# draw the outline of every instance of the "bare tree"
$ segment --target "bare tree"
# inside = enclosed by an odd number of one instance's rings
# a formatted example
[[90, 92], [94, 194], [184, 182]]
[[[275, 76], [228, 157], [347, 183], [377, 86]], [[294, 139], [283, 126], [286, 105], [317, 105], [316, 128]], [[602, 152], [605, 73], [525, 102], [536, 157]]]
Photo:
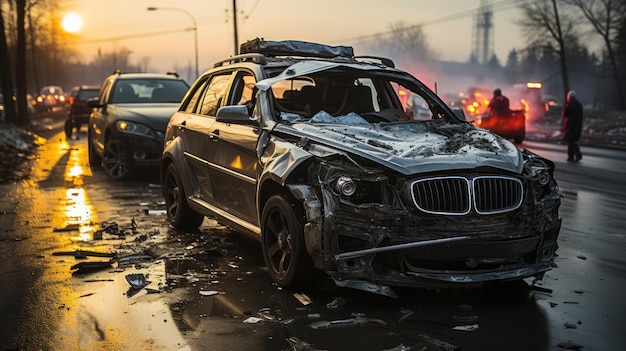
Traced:
[[6, 35], [5, 34], [5, 25], [2, 7], [0, 5], [0, 78], [2, 91], [4, 95], [4, 108], [5, 117], [8, 122], [14, 123], [18, 122], [16, 113], [15, 104], [12, 98], [14, 88], [12, 75], [11, 74], [11, 69]]
[[429, 62], [435, 60], [435, 55], [428, 45], [426, 36], [421, 25], [411, 25], [409, 26], [402, 22], [391, 24], [391, 29], [386, 35], [377, 37], [365, 44], [369, 51], [391, 57], [400, 59], [407, 58], [414, 60]]
[[566, 2], [578, 8], [597, 34], [602, 38], [607, 52], [609, 62], [612, 68], [618, 97], [618, 102], [620, 110], [624, 110], [626, 106], [624, 100], [626, 100], [620, 78], [620, 72], [615, 53], [615, 43], [622, 22], [626, 17], [626, 1], [622, 0], [563, 0]]
[[523, 32], [527, 35], [529, 47], [540, 48], [545, 48], [555, 53], [559, 58], [561, 68], [561, 72], [563, 92], [565, 95], [569, 90], [569, 80], [567, 67], [566, 44], [567, 41], [577, 42], [577, 33], [574, 26], [574, 21], [571, 15], [563, 11], [559, 12], [559, 8], [556, 0], [550, 2], [543, 0], [530, 0], [520, 5], [523, 13], [522, 19], [517, 22], [523, 27]]

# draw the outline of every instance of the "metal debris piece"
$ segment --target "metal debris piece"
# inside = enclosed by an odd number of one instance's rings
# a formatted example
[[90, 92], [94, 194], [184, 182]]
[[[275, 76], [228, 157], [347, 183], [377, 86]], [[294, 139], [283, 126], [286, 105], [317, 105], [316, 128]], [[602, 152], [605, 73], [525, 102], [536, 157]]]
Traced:
[[342, 297], [337, 297], [327, 304], [326, 305], [327, 308], [330, 309], [337, 309], [345, 305], [346, 303], [346, 299]]
[[302, 304], [306, 306], [312, 303], [311, 299], [306, 295], [303, 293], [294, 293], [293, 296]]
[[53, 232], [61, 232], [76, 231], [80, 229], [80, 225], [78, 224], [69, 224], [62, 228], [55, 228], [54, 227]]
[[98, 261], [96, 262], [81, 262], [70, 267], [71, 270], [77, 269], [77, 270], [82, 272], [87, 271], [92, 271], [99, 270], [111, 267], [112, 263], [111, 261]]
[[546, 288], [534, 285], [530, 286], [530, 289], [536, 291], [552, 294], [550, 293], [553, 293], [553, 290], [551, 289]]
[[560, 348], [561, 348], [569, 350], [580, 350], [585, 347], [581, 345], [571, 341], [567, 341], [565, 342], [561, 342], [556, 345]]
[[586, 260], [587, 259], [586, 256], [582, 255], [579, 255], [576, 257], [582, 260]]
[[453, 330], [466, 331], [474, 331], [480, 328], [478, 324], [471, 324], [469, 325], [465, 325], [453, 327]]
[[414, 348], [404, 345], [402, 342], [401, 344], [395, 347], [394, 348], [381, 350], [382, 351], [410, 351]]
[[167, 211], [165, 210], [145, 210], [145, 214], [150, 215], [163, 215], [167, 214]]
[[313, 329], [325, 329], [339, 327], [350, 327], [366, 325], [376, 325], [386, 327], [387, 323], [383, 320], [370, 318], [360, 317], [346, 319], [330, 321], [318, 321], [314, 322], [309, 325]]
[[577, 329], [577, 325], [573, 323], [565, 322], [567, 323], [564, 323], [565, 328], [568, 329]]
[[147, 285], [148, 283], [146, 280], [145, 275], [141, 273], [137, 273], [133, 274], [129, 274], [125, 276], [126, 279], [132, 288], [137, 290], [141, 289]]
[[243, 321], [243, 323], [250, 324], [254, 324], [265, 321], [264, 320], [264, 319], [256, 317], [250, 317]]
[[441, 340], [430, 337], [426, 335], [420, 335], [420, 337], [422, 337], [426, 343], [430, 344], [436, 347], [436, 350], [445, 351], [453, 351], [460, 350], [460, 348], [454, 345]]
[[203, 296], [214, 296], [220, 294], [220, 292], [218, 291], [213, 290], [209, 291], [199, 291], [199, 294]]
[[66, 255], [73, 256], [78, 259], [83, 259], [89, 257], [87, 256], [98, 257], [113, 257], [117, 254], [111, 253], [99, 252], [83, 250], [77, 250], [73, 251], [65, 251], [55, 252], [51, 255], [58, 256], [64, 256]]
[[296, 337], [291, 336], [291, 337], [286, 338], [286, 340], [289, 344], [290, 345], [290, 349], [288, 350], [299, 351], [326, 351], [326, 349], [319, 349], [315, 347], [311, 344], [299, 339]]
[[128, 265], [140, 262], [153, 260], [153, 256], [141, 253], [139, 254], [132, 254], [121, 257], [114, 258], [112, 261], [117, 262], [119, 266], [120, 265]]

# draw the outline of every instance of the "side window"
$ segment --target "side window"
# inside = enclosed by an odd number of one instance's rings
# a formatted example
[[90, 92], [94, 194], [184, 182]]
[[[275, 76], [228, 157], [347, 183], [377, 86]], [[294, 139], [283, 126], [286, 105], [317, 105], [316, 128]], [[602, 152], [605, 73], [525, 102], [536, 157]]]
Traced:
[[234, 105], [242, 105], [252, 101], [254, 92], [254, 86], [256, 82], [253, 75], [248, 72], [240, 72], [234, 82], [233, 87], [232, 97], [230, 103]]
[[112, 83], [112, 79], [107, 79], [104, 83], [101, 89], [100, 89], [98, 97], [100, 104], [105, 104], [108, 102], [109, 98], [109, 94]]
[[224, 74], [213, 76], [204, 92], [199, 108], [197, 112], [204, 115], [215, 116], [218, 109], [221, 105], [226, 94], [231, 79], [232, 73], [228, 72], [227, 74]]
[[182, 110], [186, 113], [193, 113], [198, 110], [197, 107], [198, 102], [207, 84], [208, 78], [202, 81], [195, 84], [192, 88], [193, 93], [189, 99], [185, 103], [185, 105]]

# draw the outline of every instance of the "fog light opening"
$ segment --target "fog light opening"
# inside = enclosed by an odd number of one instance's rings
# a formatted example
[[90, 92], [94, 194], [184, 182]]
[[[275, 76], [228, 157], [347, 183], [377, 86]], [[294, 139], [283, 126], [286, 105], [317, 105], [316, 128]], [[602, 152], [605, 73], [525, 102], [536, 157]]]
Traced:
[[146, 153], [143, 151], [137, 151], [133, 153], [133, 159], [136, 161], [142, 161], [146, 159]]
[[550, 179], [550, 175], [545, 172], [539, 176], [538, 181], [542, 186], [548, 184], [548, 183]]

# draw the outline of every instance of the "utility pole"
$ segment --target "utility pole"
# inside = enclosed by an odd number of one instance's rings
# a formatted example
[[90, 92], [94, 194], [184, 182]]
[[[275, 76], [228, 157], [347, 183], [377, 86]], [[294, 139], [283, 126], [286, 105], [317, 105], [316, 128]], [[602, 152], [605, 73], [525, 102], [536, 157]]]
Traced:
[[238, 55], [239, 51], [237, 24], [237, 15], [236, 0], [233, 0], [233, 14], [234, 34], [234, 55]]
[[562, 81], [564, 92], [564, 96], [566, 97], [569, 90], [569, 85], [568, 72], [566, 58], [565, 47], [564, 40], [561, 28], [559, 16], [557, 7], [556, 0], [552, 0], [556, 22], [558, 42], [559, 46], [560, 56], [559, 54], [562, 73]]

